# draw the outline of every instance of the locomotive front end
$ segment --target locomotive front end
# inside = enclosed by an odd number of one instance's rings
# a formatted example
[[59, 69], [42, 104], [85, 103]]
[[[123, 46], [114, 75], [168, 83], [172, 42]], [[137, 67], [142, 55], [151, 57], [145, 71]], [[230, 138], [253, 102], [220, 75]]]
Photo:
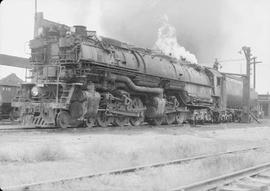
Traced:
[[34, 39], [30, 41], [31, 56], [30, 60], [32, 64], [32, 70], [30, 78], [32, 82], [27, 82], [22, 84], [16, 97], [13, 99], [12, 106], [16, 108], [20, 111], [20, 119], [24, 124], [43, 127], [56, 126], [66, 127], [71, 125], [74, 126], [78, 126], [84, 119], [96, 114], [97, 113], [100, 96], [95, 90], [92, 83], [90, 82], [86, 84], [81, 82], [80, 71], [78, 71], [78, 63], [77, 63], [79, 52], [78, 47], [83, 34], [83, 28], [79, 26], [73, 34], [68, 26], [52, 22], [44, 19], [42, 14], [38, 12], [37, 17], [36, 30], [37, 32]]
[[20, 120], [26, 125], [40, 126], [42, 127], [47, 126], [51, 126], [55, 124], [54, 119], [55, 109], [63, 107], [56, 104], [54, 95], [56, 94], [56, 87], [48, 84], [39, 84], [37, 85], [33, 83], [25, 83], [22, 84], [17, 96], [13, 99], [12, 106], [19, 109], [20, 113]]

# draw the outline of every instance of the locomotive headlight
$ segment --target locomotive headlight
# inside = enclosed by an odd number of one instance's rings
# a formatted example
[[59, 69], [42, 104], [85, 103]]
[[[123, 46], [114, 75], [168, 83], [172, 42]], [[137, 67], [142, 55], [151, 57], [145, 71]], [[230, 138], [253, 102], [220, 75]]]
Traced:
[[37, 97], [39, 95], [40, 91], [39, 87], [35, 86], [31, 89], [31, 94], [33, 97]]

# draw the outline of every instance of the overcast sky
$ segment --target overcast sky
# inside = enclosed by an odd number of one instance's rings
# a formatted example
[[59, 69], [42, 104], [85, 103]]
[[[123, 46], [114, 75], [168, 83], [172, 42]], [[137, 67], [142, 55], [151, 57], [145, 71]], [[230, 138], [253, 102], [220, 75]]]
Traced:
[[[38, 11], [42, 11], [47, 19], [69, 25], [76, 25], [81, 24], [87, 26], [89, 30], [97, 30], [98, 34], [114, 38], [144, 47], [152, 48], [157, 40], [157, 36], [158, 30], [161, 24], [160, 20], [164, 15], [168, 16], [169, 23], [176, 28], [179, 44], [183, 46], [188, 50], [196, 55], [199, 63], [206, 65], [211, 65], [215, 58], [224, 59], [238, 59], [245, 58], [237, 52], [245, 45], [251, 46], [253, 54], [257, 56], [264, 63], [257, 66], [257, 90], [261, 93], [270, 92], [270, 13], [270, 0], [135, 0], [38, 0]], [[34, 8], [34, 0], [4, 0], [0, 6], [0, 53], [25, 57], [29, 57], [27, 43], [33, 36]], [[245, 65], [242, 63], [232, 62], [230, 63], [223, 63], [223, 71], [236, 73], [245, 72]], [[0, 78], [10, 72], [8, 68], [0, 67]], [[17, 73], [21, 73], [20, 77], [24, 77], [23, 70], [18, 70]]]

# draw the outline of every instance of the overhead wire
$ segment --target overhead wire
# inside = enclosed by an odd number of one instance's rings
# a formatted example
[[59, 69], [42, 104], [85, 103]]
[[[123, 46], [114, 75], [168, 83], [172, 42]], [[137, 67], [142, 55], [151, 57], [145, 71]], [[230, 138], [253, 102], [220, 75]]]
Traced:
[[[222, 59], [218, 60], [220, 59], [216, 60], [220, 63], [224, 63], [237, 62], [238, 64], [242, 64], [242, 61], [245, 61], [245, 59]], [[202, 65], [206, 65], [213, 64], [216, 62], [214, 61], [212, 62], [199, 63]]]

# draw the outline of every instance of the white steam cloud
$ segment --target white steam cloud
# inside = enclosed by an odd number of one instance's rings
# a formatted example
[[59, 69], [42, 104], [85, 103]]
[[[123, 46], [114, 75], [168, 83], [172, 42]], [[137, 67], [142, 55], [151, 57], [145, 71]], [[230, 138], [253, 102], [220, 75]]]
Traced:
[[161, 27], [159, 28], [158, 33], [158, 38], [155, 44], [154, 48], [157, 49], [161, 50], [164, 54], [169, 55], [178, 59], [185, 59], [185, 60], [194, 64], [197, 64], [197, 60], [196, 56], [188, 51], [178, 43], [176, 34], [176, 30], [175, 27], [169, 24], [167, 15], [165, 15], [162, 19], [163, 22]]

